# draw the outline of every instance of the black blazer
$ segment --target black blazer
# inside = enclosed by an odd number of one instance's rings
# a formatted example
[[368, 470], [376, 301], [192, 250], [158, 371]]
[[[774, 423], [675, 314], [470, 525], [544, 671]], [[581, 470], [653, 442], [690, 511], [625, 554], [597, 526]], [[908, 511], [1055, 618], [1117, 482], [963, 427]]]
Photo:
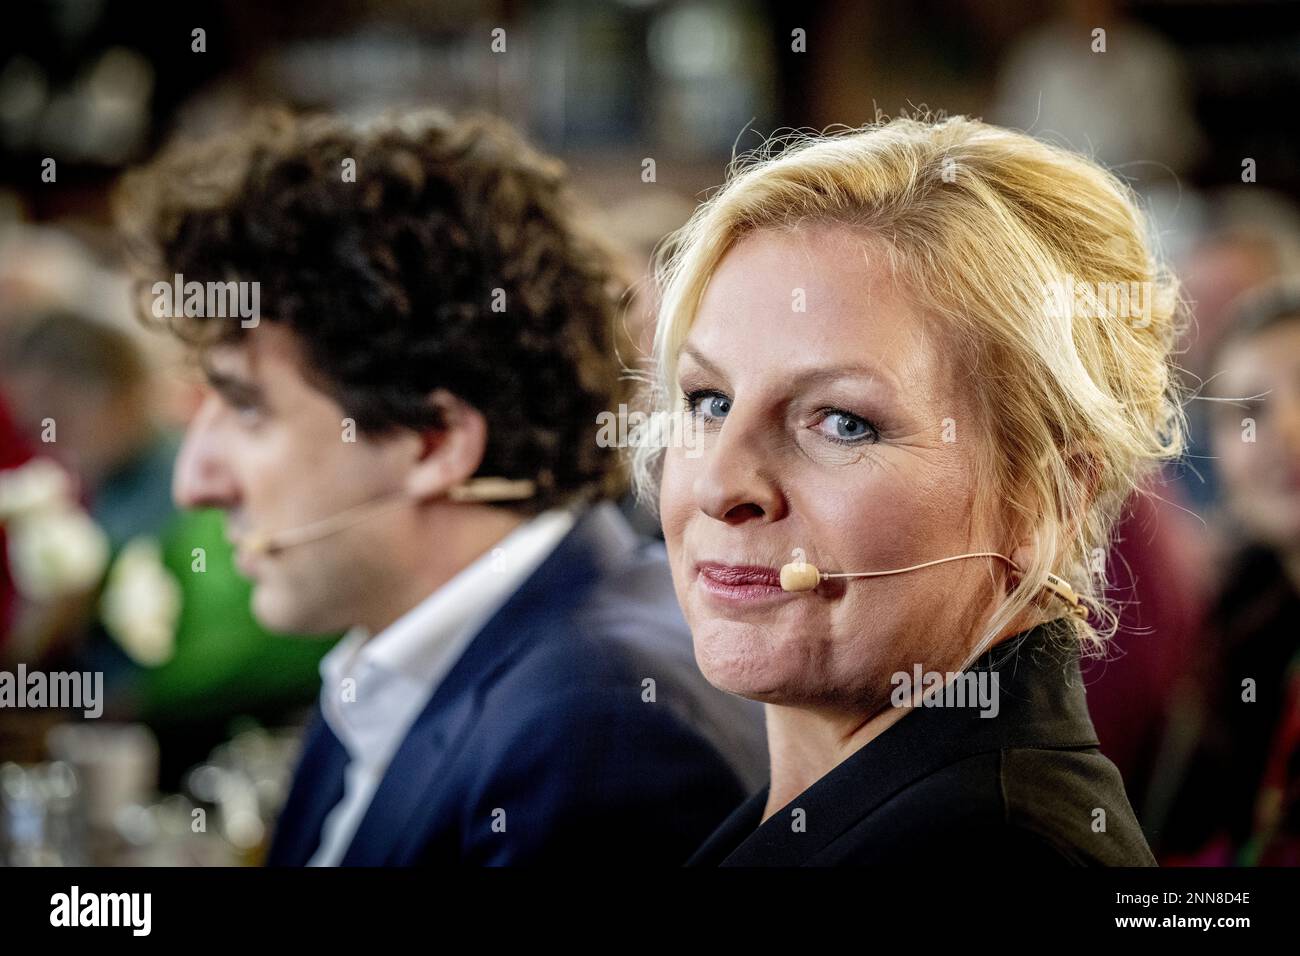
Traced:
[[999, 712], [984, 718], [975, 707], [917, 707], [845, 760], [766, 821], [761, 820], [768, 796], [767, 785], [740, 806], [687, 862], [695, 866], [964, 864], [977, 866], [1156, 865], [1113, 764], [1101, 754], [1086, 704], [1077, 648], [1057, 621], [1020, 633], [984, 655], [971, 668], [998, 674]]

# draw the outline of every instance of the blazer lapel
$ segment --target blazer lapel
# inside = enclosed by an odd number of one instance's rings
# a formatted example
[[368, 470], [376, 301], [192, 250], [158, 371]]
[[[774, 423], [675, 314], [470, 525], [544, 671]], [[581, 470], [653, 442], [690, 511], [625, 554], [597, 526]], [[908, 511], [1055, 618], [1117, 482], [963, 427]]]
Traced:
[[769, 785], [764, 785], [759, 791], [752, 795], [726, 818], [718, 828], [686, 862], [685, 866], [718, 866], [743, 842], [752, 835], [759, 826], [769, 793]]
[[348, 759], [346, 750], [324, 720], [318, 703], [304, 738], [303, 754], [295, 771], [290, 793], [278, 819], [273, 840], [266, 859], [266, 866], [301, 866], [307, 863], [319, 845], [324, 821], [329, 812], [344, 796], [344, 772]]
[[341, 864], [367, 866], [405, 864], [424, 837], [418, 826], [411, 825], [416, 814], [427, 811], [441, 770], [455, 753], [477, 710], [475, 690], [495, 673], [517, 659], [521, 647], [554, 629], [551, 622], [581, 602], [608, 560], [637, 539], [611, 515], [609, 504], [590, 507], [556, 548], [479, 632], [432, 696], [394, 756]]
[[405, 839], [419, 837], [406, 825], [418, 810], [428, 808], [440, 769], [461, 738], [473, 715], [474, 701], [472, 694], [461, 694], [453, 699], [439, 693], [429, 703], [403, 741], [388, 768], [341, 862], [342, 866], [379, 866], [405, 863], [398, 852]]

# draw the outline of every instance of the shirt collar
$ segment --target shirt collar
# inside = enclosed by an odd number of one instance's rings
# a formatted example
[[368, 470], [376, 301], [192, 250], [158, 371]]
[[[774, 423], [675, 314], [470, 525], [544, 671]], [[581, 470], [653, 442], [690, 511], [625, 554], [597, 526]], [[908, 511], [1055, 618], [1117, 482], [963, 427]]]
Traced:
[[[374, 637], [363, 628], [355, 627], [321, 660], [321, 703], [323, 716], [353, 757], [385, 762], [429, 698], [480, 629], [557, 546], [576, 521], [574, 509], [558, 508], [542, 513], [519, 526], [488, 551]], [[345, 688], [343, 682], [351, 677], [353, 683]]]

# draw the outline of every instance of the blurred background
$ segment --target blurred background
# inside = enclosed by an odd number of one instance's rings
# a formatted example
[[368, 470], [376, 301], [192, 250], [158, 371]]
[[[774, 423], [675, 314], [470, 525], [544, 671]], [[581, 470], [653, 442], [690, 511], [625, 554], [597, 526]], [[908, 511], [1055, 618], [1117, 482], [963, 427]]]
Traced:
[[[201, 394], [198, 379], [166, 340], [145, 333], [135, 318], [109, 206], [118, 176], [174, 138], [233, 129], [260, 103], [333, 111], [360, 119], [397, 107], [497, 112], [566, 161], [580, 192], [643, 275], [655, 247], [722, 178], [728, 161], [782, 130], [854, 126], [917, 107], [978, 116], [1095, 155], [1143, 194], [1161, 247], [1183, 279], [1196, 322], [1181, 347], [1194, 439], [1186, 458], [1134, 504], [1105, 563], [1122, 619], [1110, 658], [1087, 665], [1088, 697], [1103, 749], [1120, 768], [1154, 851], [1165, 864], [1300, 864], [1300, 296], [1300, 159], [1293, 118], [1300, 87], [1300, 21], [1296, 4], [1277, 2], [995, 2], [923, 0], [782, 3], [753, 0], [544, 0], [508, 2], [325, 0], [306, 5], [230, 0], [168, 5], [110, 0], [35, 0], [12, 12], [0, 46], [0, 667], [103, 672], [106, 710], [97, 721], [53, 710], [0, 708], [0, 864], [256, 864], [288, 785], [300, 720], [319, 689], [318, 664], [330, 637], [266, 634], [253, 620], [216, 513], [178, 513], [168, 494], [177, 439]], [[642, 306], [629, 323], [625, 360], [633, 363], [649, 329]]]

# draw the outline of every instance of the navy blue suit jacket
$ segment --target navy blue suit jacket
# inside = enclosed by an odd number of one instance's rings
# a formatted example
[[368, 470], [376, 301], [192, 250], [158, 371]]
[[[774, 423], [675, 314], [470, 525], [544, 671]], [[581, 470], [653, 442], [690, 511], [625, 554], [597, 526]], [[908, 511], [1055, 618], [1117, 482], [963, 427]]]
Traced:
[[[343, 865], [645, 863], [681, 865], [725, 817], [766, 778], [766, 749], [760, 705], [717, 691], [700, 675], [672, 588], [662, 543], [641, 539], [611, 504], [591, 506], [551, 554], [480, 631], [436, 690], [400, 746], [342, 861]], [[342, 797], [346, 752], [321, 716], [318, 703], [308, 729], [302, 756], [268, 856], [267, 865], [305, 865], [319, 845], [324, 818]]]

